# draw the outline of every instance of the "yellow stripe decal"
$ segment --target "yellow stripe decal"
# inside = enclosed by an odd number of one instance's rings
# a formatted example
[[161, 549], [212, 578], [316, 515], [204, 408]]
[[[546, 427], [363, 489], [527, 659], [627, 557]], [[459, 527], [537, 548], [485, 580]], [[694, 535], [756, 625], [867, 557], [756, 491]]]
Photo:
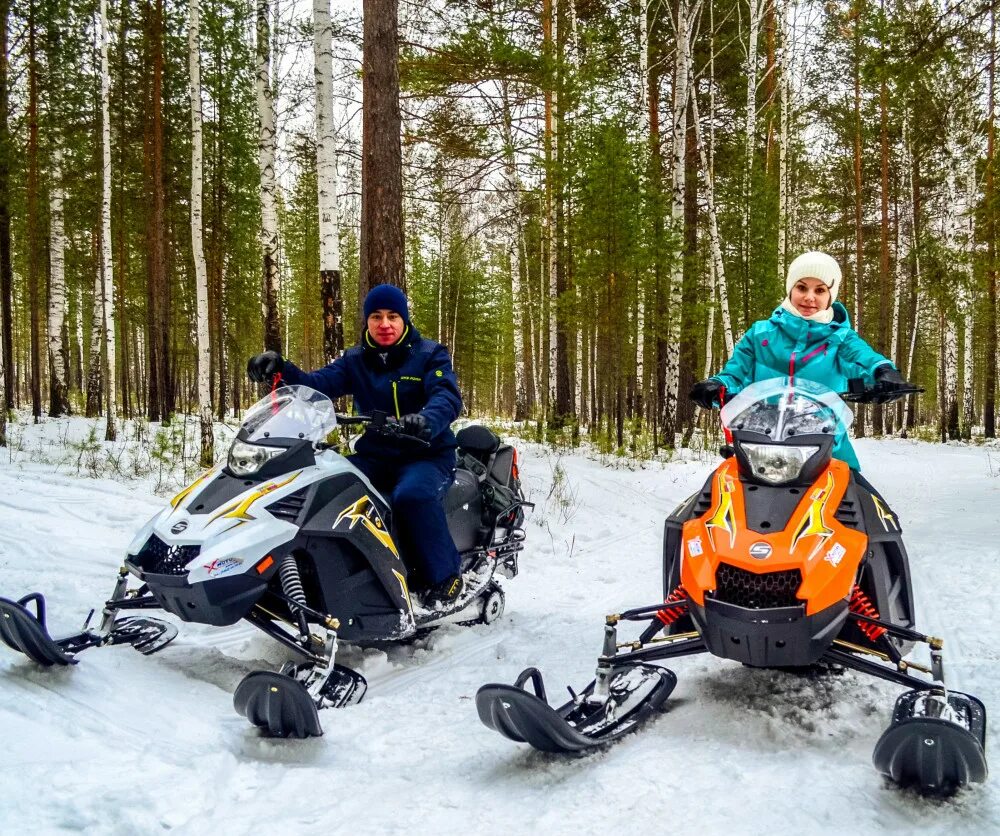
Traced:
[[393, 394], [395, 409], [396, 417], [397, 419], [401, 417], [397, 394], [397, 382], [393, 380], [392, 384]]

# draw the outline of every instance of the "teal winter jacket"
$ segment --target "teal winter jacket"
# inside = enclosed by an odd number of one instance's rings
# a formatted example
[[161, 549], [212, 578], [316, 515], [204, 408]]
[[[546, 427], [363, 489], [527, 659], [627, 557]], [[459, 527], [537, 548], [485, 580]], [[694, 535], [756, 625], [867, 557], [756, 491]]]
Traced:
[[[833, 322], [827, 323], [812, 322], [792, 314], [779, 305], [768, 319], [755, 322], [736, 345], [732, 356], [719, 374], [712, 376], [725, 386], [728, 394], [736, 394], [749, 384], [777, 377], [798, 377], [819, 383], [836, 392], [846, 392], [848, 379], [862, 377], [870, 384], [874, 382], [874, 370], [891, 361], [871, 348], [851, 327], [846, 308], [839, 302], [835, 302]], [[860, 470], [860, 466], [846, 433], [834, 447], [833, 456], [847, 462], [852, 469]]]

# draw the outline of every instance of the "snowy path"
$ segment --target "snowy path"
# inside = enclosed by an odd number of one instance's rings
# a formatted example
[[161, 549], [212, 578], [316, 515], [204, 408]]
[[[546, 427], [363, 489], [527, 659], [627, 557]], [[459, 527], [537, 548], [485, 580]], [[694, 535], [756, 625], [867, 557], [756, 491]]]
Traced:
[[[605, 612], [658, 600], [663, 516], [703, 482], [710, 463], [681, 462], [634, 471], [607, 469], [578, 455], [561, 458], [572, 498], [563, 512], [548, 497], [555, 460], [532, 448], [523, 457], [522, 469], [539, 511], [530, 525], [521, 576], [507, 584], [507, 614], [493, 627], [445, 628], [408, 647], [346, 651], [345, 661], [362, 669], [371, 686], [362, 705], [321, 716], [327, 733], [320, 740], [289, 742], [262, 740], [232, 709], [231, 691], [249, 669], [282, 659], [282, 651], [247, 626], [216, 629], [185, 625], [171, 647], [148, 659], [124, 647], [86, 652], [73, 670], [43, 671], [0, 648], [0, 832], [146, 833], [172, 829], [185, 833], [518, 833], [645, 832], [696, 833], [1000, 833], [1000, 795], [992, 782], [944, 803], [928, 801], [883, 785], [869, 759], [899, 689], [850, 674], [817, 681], [696, 657], [675, 662], [679, 683], [668, 712], [611, 749], [566, 761], [511, 744], [479, 724], [474, 707], [475, 690], [486, 681], [510, 681], [529, 663], [542, 668], [554, 700], [564, 685], [583, 686], [591, 676]], [[899, 512], [908, 538], [922, 630], [945, 637], [950, 681], [978, 695], [994, 715], [1000, 710], [995, 596], [1000, 580], [1000, 457], [996, 450], [863, 440], [857, 445], [867, 473]], [[47, 594], [53, 633], [72, 630], [110, 591], [120, 556], [136, 528], [164, 502], [143, 486], [68, 476], [49, 466], [0, 463], [0, 594], [17, 597], [37, 588]], [[987, 751], [1000, 745], [994, 718]]]

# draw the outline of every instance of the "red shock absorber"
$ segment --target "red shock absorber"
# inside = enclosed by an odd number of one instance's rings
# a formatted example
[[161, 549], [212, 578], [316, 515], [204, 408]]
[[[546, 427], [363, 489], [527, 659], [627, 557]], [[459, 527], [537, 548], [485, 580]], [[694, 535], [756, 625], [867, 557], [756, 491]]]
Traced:
[[[664, 626], [668, 626], [672, 624], [685, 614], [686, 607], [673, 606], [656, 612], [656, 616]], [[686, 601], [688, 596], [682, 585], [678, 585], [665, 600], [665, 604], [676, 604], [682, 601]]]
[[[879, 612], [861, 588], [856, 583], [852, 590], [849, 606], [851, 612], [867, 616], [871, 618], [880, 618]], [[886, 628], [857, 619], [857, 624], [860, 630], [874, 643], [887, 632]]]

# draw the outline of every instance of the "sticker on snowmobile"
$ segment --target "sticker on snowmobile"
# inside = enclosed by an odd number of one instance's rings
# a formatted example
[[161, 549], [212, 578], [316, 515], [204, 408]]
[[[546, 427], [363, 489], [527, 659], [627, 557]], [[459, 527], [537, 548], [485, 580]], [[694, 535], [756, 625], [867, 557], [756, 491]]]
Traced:
[[240, 567], [244, 561], [240, 558], [236, 557], [228, 557], [230, 558], [217, 559], [208, 564], [204, 564], [203, 568], [207, 571], [210, 576], [217, 577], [228, 573]]
[[339, 514], [333, 525], [334, 531], [345, 518], [351, 522], [347, 529], [352, 530], [359, 521], [372, 535], [398, 558], [399, 556], [390, 534], [386, 529], [380, 514], [368, 495], [364, 495], [346, 508]]
[[769, 543], [762, 541], [758, 541], [751, 545], [749, 551], [750, 556], [759, 560], [763, 560], [769, 557], [772, 552], [772, 548]]
[[891, 526], [893, 531], [901, 531], [894, 515], [873, 492], [872, 498], [876, 511], [883, 526], [885, 531], [889, 531]]
[[179, 534], [186, 530], [189, 524], [187, 520], [181, 520], [173, 525], [170, 530], [172, 534]]
[[824, 560], [830, 563], [833, 567], [837, 567], [846, 553], [846, 548], [842, 545], [838, 543], [834, 543], [826, 553], [824, 556]]
[[199, 477], [193, 482], [174, 497], [170, 502], [172, 508], [176, 509], [184, 499], [190, 495], [194, 490], [200, 484], [215, 473], [217, 468], [214, 467]]
[[733, 495], [735, 491], [735, 482], [729, 474], [720, 472], [718, 481], [720, 497], [718, 505], [705, 525], [714, 548], [716, 546], [712, 529], [717, 527], [729, 533], [730, 549], [735, 545], [736, 532], [735, 511], [733, 501]]
[[287, 485], [300, 475], [301, 471], [297, 471], [284, 481], [267, 483], [259, 487], [242, 500], [238, 500], [221, 510], [212, 518], [211, 523], [220, 518], [233, 518], [242, 522], [256, 519], [248, 513], [251, 506], [266, 495]]
[[835, 533], [826, 523], [824, 514], [826, 505], [832, 493], [835, 483], [833, 472], [828, 470], [825, 486], [817, 490], [811, 494], [809, 507], [799, 523], [793, 536], [790, 553], [794, 553], [797, 546], [801, 539], [805, 537], [815, 535], [818, 539], [808, 559], [812, 560], [818, 552], [822, 544]]
[[688, 552], [691, 557], [701, 556], [703, 553], [703, 545], [700, 536], [696, 536], [687, 540]]

